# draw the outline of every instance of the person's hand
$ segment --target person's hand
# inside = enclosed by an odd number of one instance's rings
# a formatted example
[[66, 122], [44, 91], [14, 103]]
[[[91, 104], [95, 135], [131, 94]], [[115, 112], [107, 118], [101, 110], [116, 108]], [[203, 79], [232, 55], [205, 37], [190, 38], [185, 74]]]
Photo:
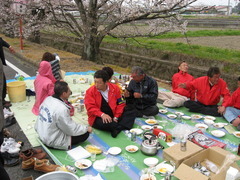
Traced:
[[114, 116], [113, 121], [117, 123], [118, 122], [118, 118], [116, 116], [115, 118]]
[[90, 133], [92, 133], [93, 130], [91, 126], [88, 126], [88, 130], [86, 130]]
[[112, 122], [112, 118], [108, 115], [104, 113], [101, 117], [103, 121], [103, 123], [111, 123]]
[[130, 95], [129, 91], [127, 90], [125, 90], [124, 95], [124, 97], [129, 97]]
[[11, 53], [15, 53], [15, 51], [11, 45], [9, 48], [9, 49]]
[[225, 113], [226, 108], [223, 106], [218, 106], [218, 113], [222, 115]]
[[135, 97], [133, 98], [142, 98], [142, 94], [137, 92], [134, 92], [133, 96]]
[[181, 83], [177, 86], [181, 88], [186, 88], [186, 84], [185, 83]]

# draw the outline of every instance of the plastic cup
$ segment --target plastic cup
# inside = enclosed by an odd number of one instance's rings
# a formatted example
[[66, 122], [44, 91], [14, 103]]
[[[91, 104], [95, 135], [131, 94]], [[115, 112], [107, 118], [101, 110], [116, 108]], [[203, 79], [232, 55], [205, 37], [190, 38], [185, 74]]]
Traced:
[[91, 161], [95, 161], [96, 159], [96, 153], [91, 153]]

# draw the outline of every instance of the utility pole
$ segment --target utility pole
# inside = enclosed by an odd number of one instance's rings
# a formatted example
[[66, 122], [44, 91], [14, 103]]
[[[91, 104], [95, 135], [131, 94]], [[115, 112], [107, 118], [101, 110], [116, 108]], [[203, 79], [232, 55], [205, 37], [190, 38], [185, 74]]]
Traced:
[[230, 14], [230, 0], [228, 0], [227, 13], [228, 17]]

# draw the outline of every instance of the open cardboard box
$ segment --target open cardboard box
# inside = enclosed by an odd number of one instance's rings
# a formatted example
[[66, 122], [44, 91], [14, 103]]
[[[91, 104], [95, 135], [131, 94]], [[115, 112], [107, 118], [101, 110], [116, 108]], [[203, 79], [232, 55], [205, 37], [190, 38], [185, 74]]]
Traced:
[[203, 150], [203, 148], [190, 141], [187, 141], [186, 146], [186, 151], [181, 151], [180, 147], [180, 143], [174, 145], [163, 150], [163, 159], [168, 161], [172, 160], [175, 164], [176, 168], [185, 160], [190, 157]]
[[[235, 163], [233, 163], [227, 167], [225, 165], [225, 168], [217, 174], [211, 173], [212, 174], [208, 177], [193, 169], [192, 166], [197, 162], [204, 162], [205, 158], [212, 162], [220, 168], [224, 161], [227, 154], [231, 154], [231, 153], [219, 147], [212, 147], [207, 149], [206, 149], [198, 153], [184, 161], [183, 162], [177, 169], [174, 173], [173, 175], [181, 180], [193, 180], [191, 179], [200, 180], [225, 180], [226, 173], [229, 167], [231, 166], [240, 170], [239, 166]], [[240, 158], [236, 155], [237, 160], [240, 160]]]

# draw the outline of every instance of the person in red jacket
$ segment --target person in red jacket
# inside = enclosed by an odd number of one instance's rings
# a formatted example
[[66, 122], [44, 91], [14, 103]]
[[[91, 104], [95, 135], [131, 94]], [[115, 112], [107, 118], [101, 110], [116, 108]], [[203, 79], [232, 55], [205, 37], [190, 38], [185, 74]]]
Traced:
[[190, 82], [195, 79], [194, 78], [192, 75], [188, 74], [188, 70], [189, 68], [188, 64], [184, 61], [183, 61], [179, 64], [178, 69], [178, 73], [175, 73], [172, 78], [172, 92], [161, 91], [161, 89], [158, 94], [158, 99], [162, 100], [163, 101], [163, 105], [167, 107], [178, 107], [183, 106], [183, 103], [189, 99], [191, 98], [193, 101], [194, 97], [194, 91], [188, 90], [189, 89], [180, 88], [178, 85], [181, 83], [185, 83]]
[[126, 105], [121, 95], [119, 87], [116, 85], [108, 82], [109, 76], [106, 71], [102, 70], [97, 70], [94, 75], [94, 79], [95, 85], [90, 87], [86, 92], [85, 99], [85, 105], [87, 110], [88, 118], [89, 125], [97, 129], [103, 130], [111, 132], [112, 137], [116, 137], [123, 129], [131, 129], [134, 123], [136, 112], [129, 109], [132, 108], [125, 108]]
[[231, 123], [232, 123], [233, 126], [237, 127], [238, 130], [240, 130], [240, 76], [238, 79], [238, 88], [237, 90], [233, 92], [231, 97], [227, 102], [222, 104], [223, 108], [223, 115], [226, 120]]
[[230, 97], [230, 93], [227, 86], [226, 82], [222, 79], [220, 78], [221, 72], [220, 74], [220, 69], [217, 67], [210, 67], [207, 73], [207, 76], [205, 76], [197, 78], [191, 82], [187, 83], [183, 83], [178, 86], [183, 88], [196, 90], [196, 101], [189, 100], [184, 103], [184, 106], [188, 108], [190, 112], [196, 112], [208, 115], [216, 116], [220, 116], [223, 112], [222, 106], [218, 106], [221, 97], [223, 97], [223, 105]]

